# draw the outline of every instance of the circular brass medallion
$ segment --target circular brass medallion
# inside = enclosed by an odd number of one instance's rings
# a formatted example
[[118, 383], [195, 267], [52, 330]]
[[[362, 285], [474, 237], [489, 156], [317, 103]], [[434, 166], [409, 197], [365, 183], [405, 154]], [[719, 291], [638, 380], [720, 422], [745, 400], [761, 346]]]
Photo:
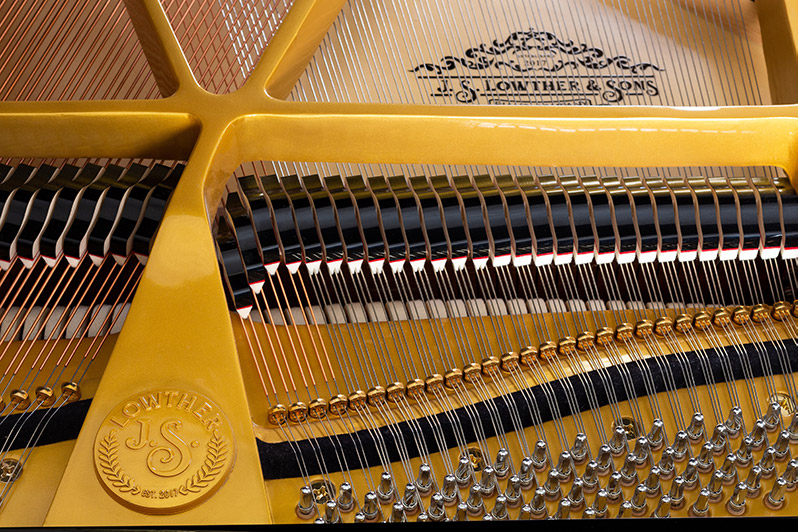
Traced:
[[104, 420], [95, 439], [94, 460], [96, 473], [105, 490], [119, 502], [135, 510], [150, 514], [164, 514], [180, 512], [206, 499], [222, 485], [232, 468], [235, 457], [235, 448], [231, 426], [221, 411], [209, 398], [195, 392], [164, 389], [137, 394], [120, 403]]

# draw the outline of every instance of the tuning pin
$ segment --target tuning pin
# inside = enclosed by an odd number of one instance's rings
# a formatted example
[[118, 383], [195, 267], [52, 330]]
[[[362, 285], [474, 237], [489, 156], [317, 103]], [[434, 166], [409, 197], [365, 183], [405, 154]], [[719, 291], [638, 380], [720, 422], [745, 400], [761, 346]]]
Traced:
[[679, 431], [675, 436], [673, 445], [674, 453], [674, 460], [678, 462], [682, 461], [688, 456], [688, 452], [690, 449], [690, 441], [687, 432], [683, 431]]
[[747, 435], [740, 442], [740, 446], [736, 453], [736, 460], [738, 465], [745, 467], [751, 462], [754, 445], [754, 441], [752, 437]]
[[789, 431], [791, 440], [793, 443], [798, 442], [798, 412], [794, 413], [789, 426], [787, 430]]
[[372, 491], [365, 493], [363, 506], [361, 510], [367, 521], [376, 521], [382, 519], [382, 514], [378, 496]]
[[584, 509], [582, 516], [582, 519], [592, 519], [596, 518], [596, 513], [594, 509], [589, 506]]
[[538, 440], [535, 446], [534, 451], [531, 458], [533, 462], [534, 468], [539, 471], [544, 470], [548, 463], [548, 451], [546, 442], [542, 440]]
[[620, 518], [625, 518], [632, 517], [633, 513], [633, 507], [631, 501], [625, 500], [620, 505], [617, 517]]
[[314, 520], [314, 524], [319, 524], [324, 525], [322, 524], [327, 524], [323, 517], [318, 517], [318, 518]]
[[576, 478], [573, 482], [571, 489], [568, 494], [567, 497], [571, 504], [571, 509], [577, 510], [582, 507], [584, 503], [583, 482], [580, 478]]
[[798, 485], [798, 459], [792, 459], [787, 465], [783, 476], [787, 482], [787, 491], [793, 491]]
[[609, 501], [617, 501], [623, 495], [622, 488], [622, 476], [620, 472], [617, 471], [612, 473], [608, 481], [607, 487], [606, 489]]
[[387, 504], [393, 501], [395, 497], [395, 493], [392, 476], [389, 472], [383, 472], [380, 479], [380, 482], [377, 488], [377, 495], [383, 504]]
[[593, 493], [599, 486], [598, 465], [596, 461], [592, 460], [586, 464], [584, 475], [582, 475], [583, 489], [585, 493]]
[[626, 432], [622, 426], [616, 426], [609, 443], [611, 451], [614, 456], [619, 456], [624, 453], [628, 453], [627, 436]]
[[508, 520], [509, 518], [507, 507], [507, 498], [503, 495], [497, 495], [494, 506], [490, 513], [494, 519], [499, 520]]
[[735, 453], [729, 453], [725, 458], [719, 470], [723, 473], [723, 481], [724, 485], [730, 485], [736, 483], [738, 478], [737, 476], [736, 457]]
[[755, 450], [760, 448], [764, 444], [766, 440], [766, 434], [767, 430], [765, 420], [759, 419], [755, 422], [751, 431], [750, 436], [753, 442], [753, 447]]
[[466, 502], [460, 502], [456, 508], [455, 514], [452, 520], [460, 522], [468, 521], [468, 506]]
[[668, 446], [663, 451], [658, 466], [661, 472], [660, 477], [662, 480], [666, 480], [672, 477], [675, 472], [675, 463], [674, 458], [675, 452], [672, 447]]
[[569, 480], [572, 477], [574, 468], [573, 465], [573, 459], [569, 451], [563, 451], [560, 455], [558, 463], [555, 469], [559, 476], [560, 480], [565, 481]]
[[421, 464], [419, 467], [419, 472], [415, 484], [418, 491], [421, 495], [425, 496], [435, 490], [434, 481], [431, 468], [428, 464]]
[[421, 512], [416, 519], [416, 522], [430, 522], [431, 520], [429, 516], [426, 512]]
[[462, 488], [468, 487], [474, 481], [474, 474], [471, 462], [467, 456], [461, 456], [459, 460], [458, 465], [455, 471], [455, 478], [458, 485]]
[[728, 430], [724, 424], [717, 424], [713, 430], [713, 433], [709, 443], [713, 446], [713, 453], [717, 455], [729, 452], [728, 441]]
[[564, 520], [570, 518], [571, 504], [568, 499], [561, 499], [559, 503], [558, 508], [554, 516], [554, 519]]
[[325, 504], [325, 513], [324, 517], [325, 523], [333, 524], [337, 524], [342, 522], [337, 502], [334, 500], [328, 500]]
[[504, 494], [507, 506], [513, 508], [520, 506], [523, 502], [521, 495], [521, 479], [516, 475], [511, 475], [508, 479], [506, 488]]
[[764, 499], [765, 505], [772, 510], [779, 510], [785, 506], [785, 495], [787, 483], [783, 477], [779, 477], [775, 481], [771, 490]]
[[498, 490], [498, 483], [494, 469], [490, 466], [486, 466], [482, 471], [479, 487], [484, 495], [489, 496], [493, 495]]
[[671, 499], [671, 507], [674, 509], [679, 509], [683, 506], [684, 502], [684, 485], [685, 483], [683, 477], [677, 475], [672, 482], [671, 487], [669, 491], [669, 495]]
[[447, 517], [445, 510], [444, 499], [440, 493], [434, 493], [430, 500], [430, 505], [426, 513], [432, 522], [444, 522]]
[[402, 499], [402, 504], [404, 508], [404, 511], [407, 516], [415, 515], [420, 509], [420, 497], [416, 485], [412, 483], [408, 483], [405, 488], [404, 495]]
[[660, 497], [659, 502], [653, 513], [652, 512], [651, 517], [656, 518], [666, 518], [670, 516], [670, 512], [672, 503], [670, 496], [665, 494]]
[[776, 430], [780, 424], [781, 418], [781, 408], [778, 402], [774, 402], [769, 405], [767, 413], [764, 418], [765, 425], [768, 432], [772, 432]]
[[652, 422], [652, 426], [647, 436], [648, 441], [651, 447], [651, 449], [656, 450], [660, 448], [663, 444], [665, 435], [665, 427], [664, 422], [660, 419], [656, 419]]
[[489, 513], [486, 513], [482, 518], [483, 521], [494, 521], [494, 517]]
[[478, 485], [472, 485], [469, 492], [469, 495], [466, 502], [468, 510], [468, 514], [472, 516], [478, 516], [484, 514], [484, 504], [482, 496], [482, 491]]
[[607, 516], [608, 508], [608, 497], [607, 490], [602, 488], [598, 490], [594, 501], [592, 507], [596, 513], [596, 518], [603, 518]]
[[641, 436], [635, 440], [635, 448], [632, 454], [635, 458], [635, 461], [638, 467], [644, 466], [650, 459], [653, 464], [653, 455], [650, 444], [647, 437]]
[[759, 465], [754, 465], [750, 470], [747, 478], [745, 482], [747, 487], [748, 492], [748, 496], [753, 498], [758, 496], [760, 492], [761, 486], [762, 470]]
[[324, 519], [325, 523], [336, 524], [341, 522], [341, 518], [337, 503], [333, 500], [330, 500], [325, 503], [325, 512]]
[[440, 492], [445, 506], [451, 506], [459, 502], [459, 491], [456, 480], [454, 475], [449, 474], [444, 477], [443, 486]]
[[529, 506], [533, 518], [540, 519], [548, 516], [548, 512], [546, 502], [546, 490], [542, 487], [538, 487], [535, 491], [533, 498]]
[[518, 520], [529, 520], [533, 519], [533, 516], [531, 506], [527, 504], [525, 504], [521, 507], [519, 515]]
[[636, 515], [643, 515], [647, 510], [647, 491], [646, 486], [642, 484], [638, 484], [636, 487], [633, 495], [631, 501], [633, 509], [633, 513]]
[[543, 486], [546, 494], [546, 499], [551, 501], [559, 499], [562, 495], [561, 493], [560, 478], [556, 470], [550, 470], [548, 474], [547, 479]]
[[406, 516], [404, 511], [404, 507], [402, 503], [397, 501], [392, 505], [392, 509], [391, 514], [388, 520], [389, 523], [407, 522]]
[[573, 460], [576, 464], [581, 464], [587, 459], [588, 453], [588, 441], [587, 436], [583, 433], [576, 434], [575, 440], [570, 452]]
[[503, 479], [507, 477], [510, 473], [511, 466], [510, 459], [510, 453], [505, 449], [499, 449], [495, 463], [493, 469], [495, 473], [496, 478]]
[[694, 517], [705, 517], [709, 515], [709, 499], [710, 493], [707, 488], [703, 488], [699, 493], [698, 497], [696, 501], [691, 507], [689, 511], [690, 515]]
[[705, 442], [700, 449], [697, 459], [697, 465], [699, 472], [706, 473], [714, 469], [715, 466], [713, 452], [714, 454], [714, 447], [711, 442]]
[[777, 440], [773, 446], [775, 453], [775, 461], [783, 461], [788, 457], [790, 449], [789, 447], [790, 443], [790, 434], [788, 430], [784, 430], [779, 433]]
[[651, 468], [651, 469], [643, 485], [644, 485], [647, 491], [647, 496], [652, 497], [659, 495], [661, 491], [660, 479], [661, 473], [659, 467], [655, 466]]
[[529, 457], [525, 457], [522, 461], [519, 469], [518, 476], [520, 480], [521, 489], [526, 490], [537, 488], [537, 480], [534, 473], [534, 463], [533, 459]]
[[766, 479], [772, 477], [775, 473], [775, 460], [776, 450], [772, 447], [767, 447], [763, 453], [762, 457], [758, 464], [762, 470], [762, 477]]
[[690, 490], [694, 489], [698, 485], [699, 479], [698, 460], [692, 457], [688, 462], [684, 472], [682, 476], [684, 480], [685, 484], [684, 485], [685, 489]]
[[309, 486], [303, 486], [300, 490], [300, 497], [296, 507], [296, 512], [299, 517], [303, 519], [310, 519], [316, 512], [316, 507], [313, 495], [312, 490]]
[[746, 484], [744, 482], [740, 482], [735, 487], [732, 495], [727, 502], [726, 507], [729, 513], [733, 515], [741, 515], [745, 512], [745, 508], [747, 492]]
[[353, 522], [357, 524], [358, 523], [366, 523], [367, 521], [365, 514], [361, 512], [356, 512], [353, 519]]
[[690, 439], [694, 441], [698, 440], [703, 436], [704, 430], [704, 416], [699, 412], [693, 413], [693, 415], [689, 425], [687, 429], [687, 434]]
[[611, 447], [607, 444], [603, 444], [599, 449], [598, 454], [596, 459], [597, 467], [597, 471], [599, 475], [604, 475], [609, 473], [613, 464]]
[[339, 489], [339, 495], [337, 501], [338, 505], [338, 509], [342, 512], [346, 513], [350, 511], [354, 508], [354, 499], [352, 485], [348, 482], [342, 482]]
[[707, 488], [709, 492], [709, 500], [712, 502], [717, 502], [722, 498], [723, 492], [722, 493], [723, 487], [724, 475], [721, 470], [715, 470], [710, 479]]
[[623, 486], [630, 486], [638, 483], [638, 476], [636, 468], [636, 458], [634, 454], [630, 453], [625, 456], [624, 463], [620, 470], [622, 482]]
[[730, 411], [728, 418], [724, 423], [726, 427], [728, 436], [732, 438], [736, 437], [739, 433], [743, 426], [743, 416], [742, 409], [738, 406], [734, 406]]

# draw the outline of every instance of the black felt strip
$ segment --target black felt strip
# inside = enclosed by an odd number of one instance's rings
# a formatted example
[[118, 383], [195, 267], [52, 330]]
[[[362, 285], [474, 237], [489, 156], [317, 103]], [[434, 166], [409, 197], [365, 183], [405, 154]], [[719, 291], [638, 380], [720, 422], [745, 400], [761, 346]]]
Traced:
[[[368, 431], [300, 441], [291, 444], [287, 442], [275, 443], [257, 442], [264, 480], [301, 476], [295, 450], [302, 456], [308, 475], [320, 474], [322, 462], [326, 471], [341, 471], [344, 460], [350, 469], [362, 467], [356, 448], [362, 448], [360, 456], [368, 467], [380, 464], [373, 438]], [[682, 367], [691, 374], [697, 387], [706, 384], [708, 376], [719, 384], [727, 380], [721, 364], [721, 358], [715, 349], [706, 349], [707, 364], [701, 364], [699, 356], [692, 352], [682, 356], [649, 357], [640, 362], [629, 362], [622, 367], [630, 374], [635, 398], [647, 395], [642, 372], [645, 366], [651, 374], [651, 381], [656, 392], [667, 391], [663, 374], [669, 367], [677, 388], [685, 388], [687, 384]], [[473, 422], [481, 424], [487, 438], [496, 434], [485, 403], [476, 403], [475, 407], [480, 419], [472, 420], [466, 410], [461, 408], [447, 414], [437, 414], [435, 423], [441, 426], [449, 448], [456, 446], [450, 416], [458, 419], [467, 441], [476, 441]], [[584, 411], [590, 409], [585, 386], [593, 385], [599, 407], [609, 403], [608, 395], [598, 370], [582, 375], [566, 379], [573, 388], [577, 410]], [[402, 422], [389, 427], [381, 427], [379, 431], [386, 445], [391, 463], [400, 460], [395, 438], [402, 438], [410, 458], [419, 456], [418, 448], [407, 422]], [[767, 352], [761, 355], [753, 344], [740, 346], [750, 363], [753, 375], [757, 377], [764, 375], [762, 363], [765, 358], [776, 375], [786, 371], [781, 364], [774, 342], [760, 344]], [[509, 431], [513, 427], [507, 405], [511, 402], [515, 404], [524, 427], [533, 425], [532, 418], [525, 394], [520, 391], [495, 399], [502, 426]], [[732, 380], [742, 380], [744, 376], [741, 357], [733, 347], [721, 351]], [[537, 404], [543, 422], [554, 419], [542, 387], [536, 386], [528, 389]], [[562, 416], [572, 415], [562, 381], [553, 381], [551, 388]], [[627, 396], [618, 367], [610, 367], [607, 371], [618, 402], [626, 400]], [[430, 421], [426, 419], [419, 419], [418, 424], [431, 453], [437, 452]], [[783, 342], [791, 365], [798, 365], [798, 348], [793, 341]], [[740, 390], [740, 400], [745, 408], [749, 401], [746, 391]], [[664, 409], [671, 408], [666, 398], [662, 398], [659, 405]], [[721, 397], [727, 397], [725, 386], [717, 388]], [[690, 408], [689, 402], [682, 401], [682, 409]], [[710, 404], [702, 405], [707, 410]]]
[[92, 399], [86, 399], [62, 406], [56, 411], [48, 409], [42, 409], [26, 414], [22, 413], [10, 415], [0, 418], [0, 441], [4, 450], [9, 439], [12, 439], [8, 449], [12, 450], [26, 447], [32, 444], [38, 446], [76, 439], [79, 433], [90, 406]]

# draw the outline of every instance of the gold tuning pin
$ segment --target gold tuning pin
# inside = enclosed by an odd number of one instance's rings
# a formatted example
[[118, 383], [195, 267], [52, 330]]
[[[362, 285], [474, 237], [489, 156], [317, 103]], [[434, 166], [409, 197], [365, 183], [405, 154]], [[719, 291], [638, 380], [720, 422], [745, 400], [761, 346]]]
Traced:
[[70, 403], [80, 400], [81, 396], [81, 391], [80, 387], [77, 383], [73, 382], [63, 382], [61, 388], [62, 396], [65, 397], [67, 402]]
[[30, 397], [26, 391], [19, 389], [15, 389], [10, 392], [9, 406], [12, 406], [13, 410], [21, 412], [26, 410], [31, 403]]
[[[54, 392], [51, 387], [45, 386], [40, 386], [36, 388], [36, 395], [37, 399], [42, 407], [48, 407], [53, 405], [56, 399]], [[0, 406], [0, 410], [3, 408]]]

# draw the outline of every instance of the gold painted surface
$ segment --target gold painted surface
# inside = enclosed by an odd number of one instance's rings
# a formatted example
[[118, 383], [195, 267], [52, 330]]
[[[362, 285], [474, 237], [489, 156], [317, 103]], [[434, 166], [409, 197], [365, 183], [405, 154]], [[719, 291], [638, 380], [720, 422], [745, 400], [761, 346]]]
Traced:
[[[48, 512], [57, 488], [61, 473], [65, 468], [74, 447], [75, 439], [48, 445], [37, 447], [34, 452], [34, 457], [27, 462], [18, 481], [14, 485], [4, 504], [0, 518], [0, 525], [7, 527], [34, 527], [41, 526]], [[22, 451], [13, 451], [7, 454], [9, 458], [18, 459]], [[77, 514], [77, 507], [72, 512]]]
[[[279, 47], [268, 47], [247, 84], [231, 95], [211, 95], [196, 85], [158, 0], [129, 0], [137, 8], [137, 32], [156, 35], [147, 56], [168, 63], [164, 68], [153, 67], [167, 96], [177, 84], [174, 94], [156, 102], [0, 103], [0, 155], [17, 157], [74, 157], [95, 156], [181, 158], [190, 154], [189, 162], [169, 206], [134, 301], [45, 520], [48, 525], [108, 525], [247, 524], [274, 521], [270, 506], [287, 504], [283, 496], [265, 496], [244, 384], [247, 373], [241, 371], [208, 223], [229, 176], [240, 163], [254, 159], [270, 159], [390, 163], [511, 164], [581, 166], [775, 165], [785, 169], [794, 181], [798, 176], [798, 105], [704, 109], [636, 107], [619, 108], [489, 107], [405, 106], [295, 103], [276, 100], [292, 83], [332, 16], [322, 0], [295, 0], [293, 11], [300, 13], [278, 31]], [[93, 475], [94, 440], [109, 410], [143, 388], [186, 388], [215, 399], [228, 418], [237, 446], [236, 464], [224, 485], [205, 503], [173, 516], [145, 516], [116, 502]], [[763, 35], [766, 55], [794, 65], [798, 38], [798, 4], [790, 0], [772, 0], [778, 11], [761, 10], [762, 17], [790, 21], [790, 31]], [[38, 479], [45, 495], [59, 478], [23, 474], [17, 495], [0, 514], [0, 525], [27, 523], [39, 524], [48, 496], [39, 497], [26, 515], [15, 506], [31, 499], [22, 488]], [[769, 68], [770, 87], [787, 87], [795, 72]], [[273, 97], [266, 93], [267, 82], [274, 86]], [[791, 98], [777, 91], [775, 101]], [[60, 454], [72, 443], [58, 444]]]

